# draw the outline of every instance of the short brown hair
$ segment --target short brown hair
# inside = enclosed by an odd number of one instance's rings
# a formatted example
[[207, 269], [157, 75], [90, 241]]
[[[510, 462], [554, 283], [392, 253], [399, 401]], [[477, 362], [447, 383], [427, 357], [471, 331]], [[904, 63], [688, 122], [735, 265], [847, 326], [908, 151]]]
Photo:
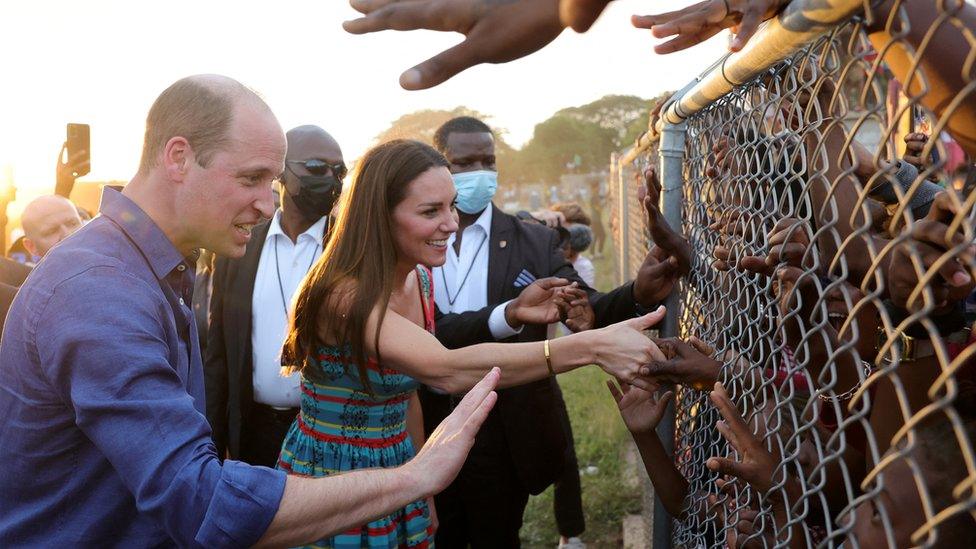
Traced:
[[244, 86], [226, 77], [226, 85], [214, 85], [200, 77], [191, 76], [179, 80], [162, 92], [153, 104], [147, 117], [144, 143], [139, 170], [142, 174], [156, 166], [158, 157], [169, 140], [176, 136], [185, 137], [194, 152], [198, 164], [206, 168], [214, 154], [227, 147], [230, 141], [229, 130], [233, 119], [235, 102], [242, 92], [250, 92]]

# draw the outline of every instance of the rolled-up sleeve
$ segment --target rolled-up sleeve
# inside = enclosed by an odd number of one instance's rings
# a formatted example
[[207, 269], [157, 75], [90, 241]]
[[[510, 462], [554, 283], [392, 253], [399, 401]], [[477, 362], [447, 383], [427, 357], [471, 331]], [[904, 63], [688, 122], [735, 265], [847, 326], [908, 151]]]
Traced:
[[235, 547], [252, 545], [263, 535], [277, 511], [284, 490], [285, 473], [232, 461], [221, 464], [217, 457], [206, 417], [197, 410], [180, 374], [172, 365], [174, 352], [163, 337], [173, 316], [167, 312], [168, 304], [156, 296], [146, 282], [112, 267], [97, 267], [61, 283], [36, 317], [36, 333], [44, 334], [44, 343], [34, 341], [38, 358], [47, 379], [73, 411], [76, 424], [106, 458], [133, 496], [139, 512], [148, 514], [179, 546]]
[[[285, 485], [285, 473], [273, 469], [251, 466], [238, 461], [226, 460], [223, 464], [219, 481], [214, 491], [212, 500], [196, 537], [196, 542], [204, 547], [250, 546], [255, 544], [267, 530], [279, 506]], [[237, 515], [241, 509], [250, 509], [247, 522]]]

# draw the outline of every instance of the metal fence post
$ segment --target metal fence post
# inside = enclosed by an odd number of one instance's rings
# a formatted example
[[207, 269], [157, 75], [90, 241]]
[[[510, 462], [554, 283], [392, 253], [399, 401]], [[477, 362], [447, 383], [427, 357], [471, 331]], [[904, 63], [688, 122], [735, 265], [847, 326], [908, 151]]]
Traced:
[[[682, 226], [682, 215], [683, 163], [685, 144], [686, 124], [667, 124], [663, 127], [659, 148], [662, 191], [660, 208], [669, 225], [675, 230], [680, 231]], [[658, 498], [654, 506], [653, 549], [668, 549], [672, 546], [671, 525], [672, 520]], [[675, 337], [679, 335], [680, 301], [676, 287], [666, 300], [667, 313], [660, 334], [665, 337]], [[675, 422], [674, 406], [670, 404], [657, 428], [658, 435], [669, 455], [673, 455], [673, 446]]]
[[628, 196], [624, 174], [624, 162], [622, 162], [620, 157], [615, 155], [614, 158], [616, 168], [614, 173], [618, 192], [618, 228], [620, 235], [620, 247], [618, 255], [618, 272], [622, 282], [628, 276], [630, 261], [630, 242]]

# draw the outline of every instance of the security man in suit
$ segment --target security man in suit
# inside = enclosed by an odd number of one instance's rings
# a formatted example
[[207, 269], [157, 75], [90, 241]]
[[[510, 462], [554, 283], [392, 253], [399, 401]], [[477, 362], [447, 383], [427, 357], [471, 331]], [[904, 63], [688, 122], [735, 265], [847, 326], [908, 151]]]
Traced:
[[2, 331], [6, 314], [16, 294], [17, 290], [31, 272], [30, 268], [16, 261], [4, 257], [0, 257], [0, 334]]
[[0, 333], [1, 335], [6, 315], [15, 296], [18, 288], [17, 287], [0, 282]]
[[329, 229], [330, 213], [341, 191], [342, 181], [347, 171], [339, 144], [322, 128], [306, 125], [287, 131], [286, 169], [280, 178], [281, 204], [271, 220], [252, 227], [253, 234], [244, 256], [238, 259], [218, 258], [213, 271], [205, 371], [208, 419], [211, 424], [218, 454], [256, 465], [275, 466], [284, 437], [300, 408], [300, 375], [281, 376], [279, 359], [287, 328], [287, 313], [294, 293], [305, 275], [322, 253]]
[[[457, 190], [459, 229], [448, 241], [447, 261], [443, 267], [434, 269], [435, 297], [439, 312], [435, 334], [446, 347], [453, 348], [489, 341], [540, 341], [546, 338], [546, 326], [519, 326], [510, 321], [506, 305], [534, 280], [546, 277], [558, 277], [575, 281], [588, 292], [597, 328], [635, 316], [659, 305], [681, 274], [678, 261], [659, 252], [648, 255], [635, 280], [604, 294], [587, 287], [564, 257], [556, 232], [542, 225], [526, 223], [501, 211], [491, 203], [498, 183], [492, 130], [478, 119], [460, 116], [445, 123], [435, 132], [435, 147], [447, 157]], [[566, 410], [555, 379], [547, 379], [498, 392], [498, 402], [482, 427], [469, 457], [455, 482], [435, 499], [440, 523], [435, 544], [441, 548], [499, 548], [520, 547], [519, 532], [528, 495], [540, 493], [560, 476], [568, 437], [559, 419]], [[432, 426], [447, 413], [459, 396], [444, 396], [425, 391], [420, 394], [426, 425]]]
[[15, 287], [19, 287], [30, 273], [31, 269], [25, 265], [16, 261], [4, 257], [0, 257], [0, 283]]

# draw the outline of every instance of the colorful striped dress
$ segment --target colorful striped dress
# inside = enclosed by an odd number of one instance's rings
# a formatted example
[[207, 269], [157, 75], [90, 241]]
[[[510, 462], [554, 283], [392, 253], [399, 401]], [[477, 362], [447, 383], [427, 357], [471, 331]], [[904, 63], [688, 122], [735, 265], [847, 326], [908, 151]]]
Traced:
[[[317, 368], [302, 373], [301, 410], [283, 442], [278, 468], [292, 474], [319, 477], [357, 469], [400, 466], [416, 454], [406, 428], [406, 413], [409, 400], [419, 385], [414, 379], [395, 370], [383, 368], [370, 359], [368, 373], [374, 396], [367, 393], [359, 378], [358, 368], [344, 366], [340, 358], [351, 354], [351, 347], [347, 344], [341, 347], [324, 346], [320, 348]], [[308, 547], [344, 549], [349, 548], [430, 548], [434, 546], [434, 534], [426, 501], [417, 501], [390, 515], [316, 543]], [[429, 269], [418, 267], [425, 328], [432, 333], [434, 328], [433, 294]]]

